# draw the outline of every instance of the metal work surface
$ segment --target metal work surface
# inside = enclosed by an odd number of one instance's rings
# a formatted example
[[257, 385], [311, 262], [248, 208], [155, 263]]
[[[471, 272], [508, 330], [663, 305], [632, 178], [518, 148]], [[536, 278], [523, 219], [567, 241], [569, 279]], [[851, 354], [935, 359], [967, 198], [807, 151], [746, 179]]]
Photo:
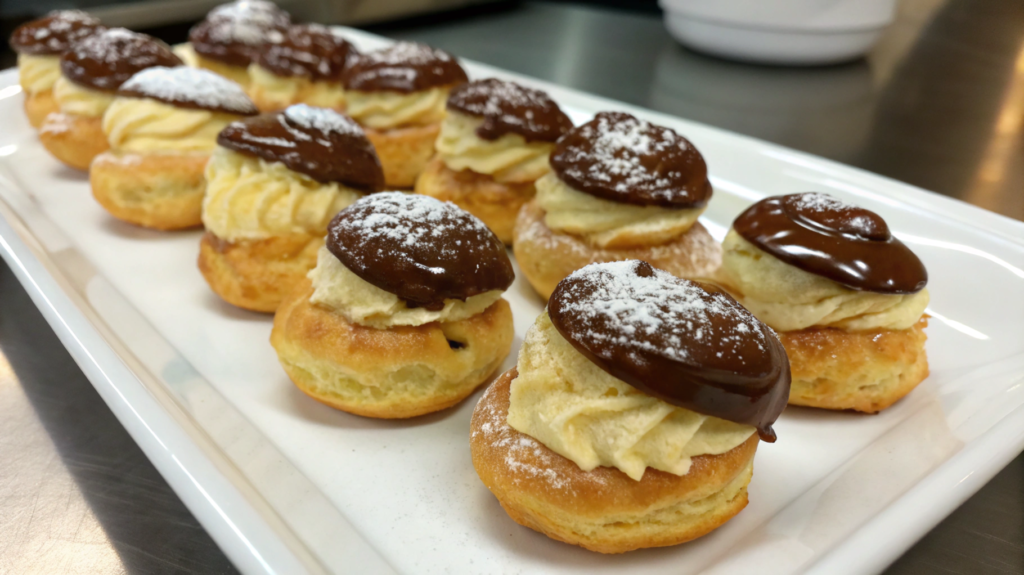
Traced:
[[[562, 5], [532, 3], [374, 29], [385, 35], [428, 42], [467, 58], [783, 144], [937, 191], [1024, 220], [1024, 4], [1009, 0], [903, 1], [899, 18], [867, 60], [823, 69], [787, 69], [741, 65], [702, 56], [678, 47], [664, 32], [659, 17]], [[6, 267], [0, 269], [0, 573], [230, 573], [235, 571], [106, 408]], [[1024, 573], [1024, 457], [1020, 457], [891, 567], [886, 573]]]

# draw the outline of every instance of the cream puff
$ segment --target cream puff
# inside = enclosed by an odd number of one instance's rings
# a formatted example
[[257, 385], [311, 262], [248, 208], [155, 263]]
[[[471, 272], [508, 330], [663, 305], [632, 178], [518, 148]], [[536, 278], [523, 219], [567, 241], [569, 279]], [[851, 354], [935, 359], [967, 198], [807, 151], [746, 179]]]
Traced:
[[435, 145], [437, 154], [417, 179], [415, 192], [455, 203], [484, 221], [505, 244], [512, 244], [514, 222], [521, 207], [535, 195], [534, 181], [550, 171], [548, 159], [556, 140], [572, 128], [572, 122], [546, 93], [494, 78], [464, 84], [453, 89], [447, 100], [447, 111]]
[[456, 206], [419, 195], [389, 192], [364, 197], [338, 214], [329, 227], [326, 245], [319, 250], [317, 265], [302, 284], [287, 297], [275, 314], [271, 341], [286, 372], [297, 387], [312, 398], [343, 411], [374, 418], [406, 418], [438, 411], [461, 401], [492, 376], [509, 353], [514, 331], [509, 304], [501, 296], [515, 278], [505, 247], [481, 221]]
[[791, 376], [783, 347], [774, 333], [723, 291], [674, 276], [641, 260], [590, 264], [559, 282], [544, 312], [526, 333], [516, 366], [491, 385], [474, 410], [471, 425], [471, 456], [478, 475], [513, 520], [555, 539], [603, 553], [619, 553], [642, 548], [674, 545], [708, 534], [741, 511], [748, 502], [747, 488], [759, 439], [775, 442], [774, 422], [785, 407]]
[[202, 221], [207, 230], [201, 241], [198, 267], [212, 289], [228, 303], [253, 311], [272, 312], [315, 265], [331, 217], [363, 195], [381, 190], [384, 183], [380, 162], [361, 128], [352, 120], [333, 110], [298, 104], [281, 111], [231, 123], [218, 135], [216, 147], [206, 167], [206, 191], [202, 207]]
[[165, 43], [150, 36], [133, 32], [123, 28], [112, 28], [95, 33], [77, 42], [60, 57], [61, 76], [54, 83], [53, 94], [60, 112], [49, 113], [40, 130], [40, 139], [43, 145], [54, 157], [73, 168], [87, 170], [93, 158], [110, 148], [102, 127], [103, 114], [115, 99], [117, 89], [137, 72], [155, 66], [175, 67], [183, 64]]
[[539, 294], [546, 299], [564, 277], [590, 263], [640, 259], [683, 278], [705, 277], [720, 266], [720, 246], [698, 221], [712, 195], [706, 165], [699, 151], [687, 140], [669, 128], [658, 126], [621, 112], [602, 112], [589, 122], [571, 130], [558, 141], [550, 158], [551, 172], [536, 181], [537, 197], [521, 209], [514, 228], [513, 249], [523, 274]]
[[53, 95], [53, 87], [60, 75], [60, 56], [76, 42], [104, 28], [98, 19], [80, 10], [51, 11], [46, 17], [31, 21], [16, 28], [10, 39], [10, 46], [17, 54], [19, 81], [24, 93], [24, 109], [31, 125], [36, 128], [40, 127], [48, 114], [60, 110]]
[[249, 92], [257, 106], [264, 111], [275, 111], [293, 104], [302, 103], [345, 111], [345, 94], [341, 78], [349, 58], [355, 55], [354, 47], [328, 27], [316, 24], [292, 25], [281, 42], [269, 45], [259, 53], [249, 68], [250, 83]]
[[259, 53], [268, 46], [283, 41], [291, 22], [290, 15], [271, 2], [263, 0], [238, 0], [231, 3], [221, 5], [211, 10], [203, 21], [193, 26], [189, 33], [189, 48], [193, 54], [185, 59], [194, 61], [197, 66], [214, 72], [234, 81], [248, 90], [250, 82], [249, 67]]
[[104, 114], [102, 127], [111, 149], [94, 158], [90, 168], [90, 181], [94, 198], [113, 216], [133, 224], [161, 230], [180, 229], [202, 225], [201, 210], [206, 186], [204, 171], [220, 132], [232, 122], [259, 112], [239, 85], [209, 71], [184, 67], [152, 67], [136, 74], [118, 88], [117, 96]]
[[421, 44], [406, 42], [398, 42], [386, 48], [357, 56], [349, 64], [343, 76], [348, 114], [364, 127], [381, 160], [388, 187], [411, 188], [431, 157], [445, 112], [445, 103], [452, 88], [467, 81], [467, 75], [455, 58], [443, 51]]
[[736, 219], [723, 244], [723, 264], [718, 278], [750, 312], [779, 332], [791, 364], [793, 378], [790, 404], [871, 413], [885, 409], [907, 394], [928, 375], [924, 328], [928, 325], [925, 310], [929, 302], [926, 267], [909, 248], [893, 236], [880, 215], [818, 192], [770, 197], [753, 205]]

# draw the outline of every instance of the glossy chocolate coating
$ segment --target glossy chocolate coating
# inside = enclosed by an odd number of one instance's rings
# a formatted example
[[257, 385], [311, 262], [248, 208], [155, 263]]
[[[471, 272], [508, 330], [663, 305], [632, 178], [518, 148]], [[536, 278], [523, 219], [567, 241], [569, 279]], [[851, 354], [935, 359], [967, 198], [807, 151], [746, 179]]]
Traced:
[[398, 42], [386, 48], [362, 54], [352, 59], [343, 76], [345, 89], [368, 92], [383, 91], [409, 93], [460, 84], [467, 81], [467, 75], [455, 58], [446, 52], [422, 44], [409, 42]]
[[809, 193], [771, 197], [754, 204], [734, 221], [734, 229], [747, 241], [781, 261], [810, 273], [824, 277], [852, 289], [890, 294], [909, 294], [918, 292], [926, 286], [928, 278], [926, 269], [918, 257], [901, 241], [892, 236], [884, 220], [877, 214], [865, 209], [843, 203], [824, 194]]
[[556, 175], [573, 189], [607, 200], [635, 205], [685, 209], [703, 206], [712, 196], [712, 188], [707, 176], [707, 166], [702, 156], [690, 142], [672, 130], [643, 121], [623, 112], [600, 112], [593, 120], [573, 129], [559, 140], [550, 158], [550, 163]]
[[256, 58], [257, 64], [278, 76], [287, 77], [301, 76], [319, 80], [339, 81], [344, 70], [349, 57], [355, 55], [355, 50], [349, 43], [325, 26], [314, 24], [291, 26], [281, 42], [267, 46]]
[[756, 427], [762, 440], [775, 442], [772, 425], [787, 404], [791, 377], [786, 351], [774, 332], [723, 291], [674, 276], [638, 260], [608, 264], [592, 264], [563, 279], [552, 294], [547, 307], [553, 325], [572, 346], [600, 368], [641, 391], [669, 403], [702, 414]]
[[80, 41], [62, 55], [60, 65], [62, 75], [68, 80], [85, 87], [103, 91], [115, 91], [126, 81], [139, 71], [153, 66], [176, 67], [184, 64], [165, 43], [148, 35], [132, 32], [123, 28], [113, 28], [91, 35]]
[[189, 40], [195, 52], [203, 57], [230, 65], [244, 67], [249, 65], [268, 44], [281, 41], [284, 37], [291, 23], [290, 15], [270, 2], [259, 0], [240, 0], [233, 3], [225, 4], [214, 8], [203, 21], [195, 25], [189, 32]]
[[218, 134], [217, 142], [220, 146], [268, 160], [280, 162], [293, 171], [305, 174], [320, 182], [337, 182], [354, 189], [369, 193], [380, 191], [384, 185], [384, 177], [381, 165], [372, 145], [361, 128], [350, 118], [332, 110], [299, 104], [278, 112], [265, 114], [232, 123]]
[[574, 127], [571, 120], [545, 92], [524, 87], [512, 82], [492, 78], [467, 83], [457, 87], [450, 93], [446, 108], [483, 119], [483, 123], [477, 128], [476, 133], [481, 139], [493, 141], [509, 133], [521, 135], [528, 141], [553, 142]]
[[507, 289], [514, 280], [514, 272], [504, 245], [480, 220], [454, 205], [425, 196], [398, 192], [388, 192], [364, 197], [340, 212], [329, 225], [326, 246], [339, 261], [363, 280], [404, 300], [409, 307], [421, 307], [434, 311], [444, 308], [446, 299], [462, 300], [490, 291]]
[[51, 11], [46, 17], [44, 17], [24, 24], [15, 29], [10, 38], [11, 48], [20, 54], [43, 55], [58, 55], [69, 49], [75, 42], [104, 29], [98, 19], [84, 12], [77, 10]]

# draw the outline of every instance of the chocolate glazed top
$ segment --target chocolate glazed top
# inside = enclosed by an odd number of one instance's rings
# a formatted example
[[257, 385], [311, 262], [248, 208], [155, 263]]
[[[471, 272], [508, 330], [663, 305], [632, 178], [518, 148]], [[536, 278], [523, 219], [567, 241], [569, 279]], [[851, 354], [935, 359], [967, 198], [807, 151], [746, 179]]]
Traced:
[[298, 104], [274, 113], [264, 114], [229, 124], [218, 136], [217, 142], [220, 146], [267, 160], [280, 162], [293, 171], [305, 174], [322, 183], [337, 182], [357, 190], [369, 193], [380, 191], [384, 185], [384, 176], [380, 162], [372, 145], [361, 128], [351, 119], [333, 110]]
[[550, 158], [550, 163], [556, 175], [573, 189], [607, 200], [635, 205], [685, 209], [704, 206], [712, 195], [712, 188], [707, 176], [707, 166], [702, 156], [690, 142], [672, 130], [643, 121], [623, 112], [600, 112], [593, 120], [573, 129], [559, 140]]
[[446, 52], [423, 44], [408, 42], [398, 42], [386, 48], [362, 54], [352, 59], [343, 76], [345, 89], [368, 92], [383, 91], [410, 93], [440, 87], [456, 85], [467, 81], [467, 75], [455, 58]]
[[258, 65], [279, 76], [288, 77], [301, 76], [319, 80], [339, 81], [350, 55], [354, 56], [355, 51], [352, 45], [326, 27], [318, 24], [292, 25], [281, 42], [269, 45], [255, 58]]
[[874, 212], [844, 203], [828, 195], [817, 193], [804, 193], [767, 198], [751, 206], [734, 221], [734, 229], [749, 242], [778, 259], [807, 272], [827, 278], [851, 289], [891, 294], [908, 294], [918, 292], [926, 286], [928, 279], [926, 269], [918, 257], [901, 241], [892, 236], [884, 220]]
[[183, 65], [182, 61], [177, 57], [165, 43], [150, 36], [133, 32], [123, 28], [113, 28], [96, 33], [78, 42], [61, 56], [61, 73], [66, 79], [80, 85], [102, 91], [114, 91], [135, 74], [144, 69], [155, 66], [175, 67]]
[[432, 311], [442, 310], [447, 299], [461, 300], [490, 291], [507, 289], [514, 280], [514, 273], [504, 245], [479, 219], [452, 204], [421, 195], [396, 192], [385, 192], [364, 197], [340, 212], [329, 225], [326, 243], [328, 249], [344, 265], [363, 280], [404, 300], [409, 307], [422, 307]]
[[559, 282], [547, 305], [554, 328], [577, 350], [603, 370], [643, 392], [684, 409], [755, 427], [763, 441], [774, 442], [776, 438], [772, 425], [787, 404], [791, 379], [789, 362], [783, 346], [773, 331], [723, 291], [674, 276], [640, 260], [588, 265]]
[[257, 108], [238, 84], [208, 70], [181, 66], [172, 68], [156, 66], [141, 71], [122, 84], [117, 91], [117, 95], [138, 98], [148, 98], [180, 108], [203, 110], [247, 116], [259, 114]]
[[47, 16], [24, 24], [15, 29], [10, 39], [10, 46], [20, 54], [43, 55], [58, 55], [69, 49], [72, 44], [104, 28], [98, 19], [84, 12], [77, 10], [51, 11]]
[[508, 133], [520, 134], [528, 141], [553, 142], [574, 127], [571, 120], [545, 92], [524, 87], [514, 83], [492, 78], [467, 83], [457, 87], [452, 91], [447, 101], [447, 108], [469, 115], [483, 118], [483, 122], [475, 132], [481, 139], [493, 141]]
[[290, 15], [270, 2], [259, 0], [239, 0], [219, 6], [210, 11], [205, 19], [193, 27], [189, 33], [189, 40], [195, 52], [201, 56], [233, 66], [248, 66], [257, 56], [267, 44], [281, 42], [291, 22]]

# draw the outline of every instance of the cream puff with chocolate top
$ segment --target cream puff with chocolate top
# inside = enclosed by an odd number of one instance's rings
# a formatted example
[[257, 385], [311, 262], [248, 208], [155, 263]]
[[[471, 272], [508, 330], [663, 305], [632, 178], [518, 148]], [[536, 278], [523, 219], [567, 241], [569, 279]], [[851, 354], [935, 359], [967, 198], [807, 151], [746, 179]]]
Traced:
[[201, 226], [201, 209], [206, 186], [204, 171], [220, 132], [230, 123], [258, 113], [253, 103], [238, 84], [206, 70], [182, 67], [171, 68], [155, 67], [140, 72], [121, 85], [113, 102], [104, 114], [102, 127], [111, 149], [94, 158], [90, 168], [90, 179], [93, 195], [108, 212], [120, 219], [140, 226], [164, 230]]
[[721, 249], [698, 220], [712, 194], [703, 157], [689, 141], [667, 128], [648, 123], [622, 112], [601, 112], [591, 121], [573, 129], [559, 139], [550, 158], [551, 172], [536, 180], [537, 197], [521, 209], [514, 228], [513, 249], [524, 275], [541, 296], [547, 298], [561, 279], [590, 263], [641, 259], [681, 277], [705, 277], [719, 267]]
[[347, 113], [364, 127], [381, 160], [388, 187], [411, 188], [434, 153], [434, 144], [445, 116], [445, 103], [452, 88], [467, 81], [467, 75], [455, 58], [446, 52], [422, 44], [400, 41], [384, 49], [361, 54], [350, 62], [343, 76], [346, 97]]
[[264, 0], [238, 0], [217, 7], [210, 11], [205, 19], [190, 30], [188, 49], [192, 52], [186, 58], [197, 66], [209, 70], [235, 82], [247, 89], [250, 84], [249, 67], [267, 47], [283, 41], [291, 23], [290, 15], [271, 2]]
[[333, 110], [298, 104], [281, 111], [230, 123], [217, 137], [217, 145], [204, 171], [207, 184], [202, 207], [202, 221], [207, 230], [200, 244], [199, 268], [214, 292], [233, 305], [256, 311], [273, 312], [284, 298], [314, 266], [331, 218], [363, 195], [383, 189], [383, 172], [372, 146], [357, 123]]
[[345, 110], [345, 94], [341, 77], [349, 59], [355, 56], [355, 49], [339, 35], [325, 26], [313, 24], [291, 26], [281, 42], [267, 46], [249, 67], [250, 84], [249, 92], [257, 106], [264, 111], [276, 111], [293, 104], [304, 103], [319, 107], [331, 108], [341, 111]]
[[460, 402], [494, 374], [509, 353], [514, 333], [510, 306], [501, 296], [515, 278], [504, 246], [481, 221], [454, 205], [418, 195], [388, 192], [366, 196], [341, 212], [330, 224], [326, 244], [319, 251], [317, 264], [306, 280], [285, 299], [275, 315], [271, 341], [286, 372], [299, 389], [318, 401], [347, 412], [374, 418], [406, 418], [438, 411]]
[[97, 18], [78, 10], [51, 11], [47, 16], [19, 26], [10, 37], [10, 46], [17, 54], [19, 81], [25, 96], [24, 109], [32, 126], [36, 128], [40, 127], [49, 113], [58, 112], [59, 108], [53, 94], [53, 87], [60, 75], [60, 56], [76, 42], [104, 29]]
[[777, 330], [789, 356], [793, 377], [790, 404], [873, 413], [885, 409], [908, 393], [929, 375], [925, 348], [927, 317], [924, 313], [929, 301], [925, 266], [909, 248], [893, 236], [880, 215], [818, 192], [770, 197], [753, 205], [736, 219], [723, 244], [723, 262], [718, 279], [757, 317]]
[[415, 192], [455, 203], [483, 220], [505, 244], [511, 244], [515, 219], [521, 207], [535, 195], [534, 181], [551, 171], [547, 161], [556, 140], [573, 127], [571, 121], [551, 98], [543, 92], [498, 79], [486, 79], [461, 85], [452, 91], [447, 101], [447, 112], [435, 145], [437, 154], [417, 180]]
[[674, 276], [640, 260], [587, 265], [558, 283], [545, 311], [527, 332], [515, 367], [491, 385], [476, 407], [471, 424], [471, 456], [478, 475], [513, 520], [550, 537], [602, 553], [619, 553], [641, 548], [674, 545], [702, 536], [717, 528], [745, 508], [754, 455], [760, 439], [775, 442], [773, 423], [785, 407], [791, 378], [783, 347], [774, 333], [723, 291]]
[[93, 158], [110, 148], [101, 122], [107, 109], [114, 101], [118, 88], [138, 72], [154, 66], [175, 67], [183, 64], [161, 40], [121, 28], [115, 28], [97, 32], [77, 42], [61, 55], [61, 74], [54, 84], [53, 93], [60, 110], [47, 116], [40, 130], [40, 139], [44, 147], [59, 160], [76, 169], [87, 170]]

